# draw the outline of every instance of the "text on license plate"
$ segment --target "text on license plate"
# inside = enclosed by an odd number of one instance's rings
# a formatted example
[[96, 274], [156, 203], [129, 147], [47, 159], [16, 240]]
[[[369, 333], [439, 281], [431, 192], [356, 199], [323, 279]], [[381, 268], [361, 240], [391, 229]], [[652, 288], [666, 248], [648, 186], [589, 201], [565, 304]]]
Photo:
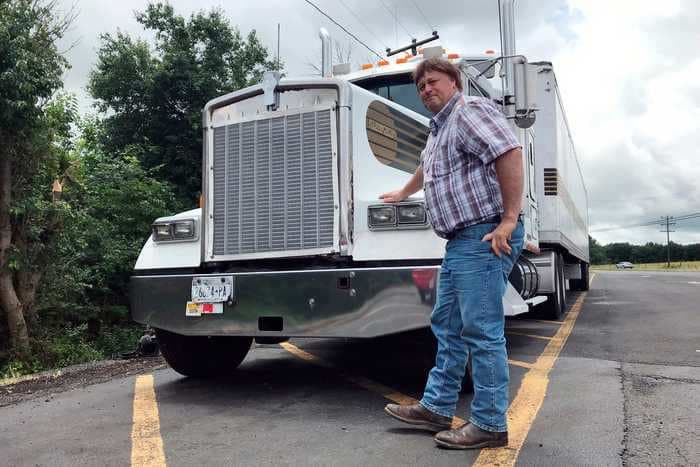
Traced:
[[232, 276], [209, 276], [205, 277], [193, 277], [192, 282], [192, 286], [191, 301], [195, 303], [220, 303], [228, 301], [232, 297], [233, 285], [233, 280]]

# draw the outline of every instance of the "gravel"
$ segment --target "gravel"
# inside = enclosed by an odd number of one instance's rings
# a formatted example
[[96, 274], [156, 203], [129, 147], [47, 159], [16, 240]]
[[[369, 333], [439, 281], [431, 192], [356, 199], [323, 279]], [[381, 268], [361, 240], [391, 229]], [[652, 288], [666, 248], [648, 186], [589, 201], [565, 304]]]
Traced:
[[161, 356], [155, 357], [141, 357], [125, 360], [109, 360], [76, 365], [58, 370], [48, 371], [25, 377], [4, 380], [0, 380], [0, 407], [11, 405], [24, 401], [44, 397], [50, 397], [54, 394], [105, 382], [117, 378], [121, 378], [150, 372], [168, 366]]

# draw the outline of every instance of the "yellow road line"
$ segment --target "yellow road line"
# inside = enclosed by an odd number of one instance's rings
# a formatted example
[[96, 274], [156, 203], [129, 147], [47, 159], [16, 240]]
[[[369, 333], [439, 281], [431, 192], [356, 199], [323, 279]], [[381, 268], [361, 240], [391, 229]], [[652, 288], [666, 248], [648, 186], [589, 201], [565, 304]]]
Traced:
[[521, 449], [546, 395], [549, 380], [548, 375], [573, 329], [575, 322], [579, 315], [586, 293], [580, 295], [563, 321], [555, 336], [547, 345], [530, 370], [525, 374], [517, 394], [510, 405], [508, 412], [509, 446], [502, 448], [482, 450], [473, 466], [510, 466], [514, 465]]
[[559, 326], [563, 325], [562, 324], [562, 322], [558, 321], [549, 320], [533, 319], [532, 322], [542, 323], [547, 324], [551, 324]]
[[511, 365], [515, 366], [529, 369], [533, 368], [534, 364], [526, 362], [515, 360], [509, 359], [508, 362]]
[[543, 336], [524, 333], [517, 332], [513, 331], [505, 331], [506, 336], [507, 335], [511, 335], [522, 336], [531, 338], [545, 340], [550, 341], [554, 338], [553, 337]]
[[[398, 404], [414, 404], [418, 402], [417, 400], [380, 383], [375, 382], [365, 377], [356, 375], [351, 375], [340, 371], [339, 374], [345, 379], [369, 391], [380, 394], [387, 399]], [[279, 344], [286, 350], [297, 357], [325, 368], [338, 369], [333, 364], [319, 357], [309, 353], [287, 342]], [[458, 417], [454, 417], [452, 426], [456, 428], [464, 424], [464, 420]]]
[[155, 467], [166, 466], [162, 437], [161, 439], [158, 408], [155, 395], [153, 374], [137, 376], [135, 383], [133, 409], [131, 466], [142, 466]]

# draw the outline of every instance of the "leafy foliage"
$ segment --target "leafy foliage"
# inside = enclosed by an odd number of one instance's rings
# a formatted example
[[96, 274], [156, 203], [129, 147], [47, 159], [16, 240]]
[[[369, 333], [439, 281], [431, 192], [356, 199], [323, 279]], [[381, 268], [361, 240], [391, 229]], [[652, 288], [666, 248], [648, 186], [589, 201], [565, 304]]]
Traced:
[[153, 49], [145, 42], [121, 33], [103, 35], [96, 68], [90, 75], [89, 89], [100, 111], [111, 113], [106, 119], [102, 141], [108, 153], [121, 154], [129, 147], [138, 146], [138, 150], [127, 152], [136, 156], [147, 170], [154, 170], [155, 177], [172, 182], [180, 199], [192, 202], [197, 199], [201, 183], [201, 151], [202, 143], [201, 110], [210, 99], [257, 82], [265, 69], [277, 68], [278, 64], [268, 58], [268, 53], [252, 30], [244, 39], [224, 16], [221, 10], [194, 14], [188, 19], [176, 14], [170, 4], [149, 4], [145, 11], [137, 14], [137, 21], [147, 30], [155, 32], [155, 45]]
[[142, 168], [138, 158], [127, 150], [118, 158], [105, 154], [98, 142], [102, 128], [96, 119], [86, 119], [79, 124], [82, 137], [78, 140], [75, 157], [78, 163], [75, 175], [75, 183], [66, 191], [65, 200], [73, 207], [56, 248], [57, 259], [48, 273], [47, 286], [42, 295], [42, 306], [50, 316], [55, 316], [61, 319], [78, 320], [92, 317], [114, 322], [126, 317], [124, 313], [113, 313], [115, 306], [126, 306], [128, 282], [133, 266], [154, 219], [180, 210], [184, 207], [176, 200], [171, 186], [166, 182], [158, 181]]
[[0, 127], [3, 133], [18, 135], [24, 133], [31, 128], [31, 123], [42, 115], [42, 102], [50, 98], [54, 91], [62, 86], [61, 76], [68, 64], [65, 58], [57, 50], [56, 41], [61, 38], [70, 21], [69, 18], [56, 18], [53, 11], [54, 2], [42, 2], [30, 0], [12, 0], [0, 2]]

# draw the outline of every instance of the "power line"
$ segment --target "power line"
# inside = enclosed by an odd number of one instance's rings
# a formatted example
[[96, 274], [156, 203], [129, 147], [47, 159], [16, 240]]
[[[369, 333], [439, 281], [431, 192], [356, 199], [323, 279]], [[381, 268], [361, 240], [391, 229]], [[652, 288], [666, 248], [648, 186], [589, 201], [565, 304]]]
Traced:
[[654, 226], [658, 225], [659, 221], [653, 221], [649, 222], [624, 225], [620, 226], [605, 228], [592, 230], [589, 232], [593, 233], [604, 232], [623, 229], [630, 228], [641, 227]]
[[[604, 232], [623, 229], [630, 228], [642, 227], [655, 226], [659, 224], [660, 220], [653, 220], [644, 222], [612, 227], [599, 229], [591, 230], [591, 233]], [[700, 218], [700, 212], [696, 212], [679, 216], [673, 216], [673, 220], [677, 222], [691, 219]]]
[[[356, 13], [342, 0], [338, 0], [352, 15], [375, 39], [377, 42], [382, 43], [383, 41], [379, 39], [377, 35], [372, 32], [362, 19], [358, 17]], [[384, 44], [384, 47], [386, 47], [386, 44]]]
[[307, 3], [313, 7], [319, 12], [326, 17], [351, 37], [370, 51], [376, 55], [381, 59], [383, 59], [382, 56], [367, 45], [361, 40], [349, 31], [330, 16], [309, 0], [303, 0]]
[[409, 32], [408, 31], [398, 19], [398, 16], [387, 7], [383, 0], [379, 0], [382, 5], [389, 13], [394, 19], [396, 22], [404, 31], [409, 37], [409, 38], [413, 38], [414, 36]]
[[700, 217], [700, 213], [693, 213], [691, 214], [690, 214], [682, 216], [676, 216], [674, 219], [678, 221], [686, 220], [690, 219], [694, 219]]
[[430, 29], [432, 31], [436, 30], [435, 29], [429, 21], [417, 3], [413, 0], [411, 0], [411, 2], [419, 13], [423, 18], [423, 19], [426, 23]]

